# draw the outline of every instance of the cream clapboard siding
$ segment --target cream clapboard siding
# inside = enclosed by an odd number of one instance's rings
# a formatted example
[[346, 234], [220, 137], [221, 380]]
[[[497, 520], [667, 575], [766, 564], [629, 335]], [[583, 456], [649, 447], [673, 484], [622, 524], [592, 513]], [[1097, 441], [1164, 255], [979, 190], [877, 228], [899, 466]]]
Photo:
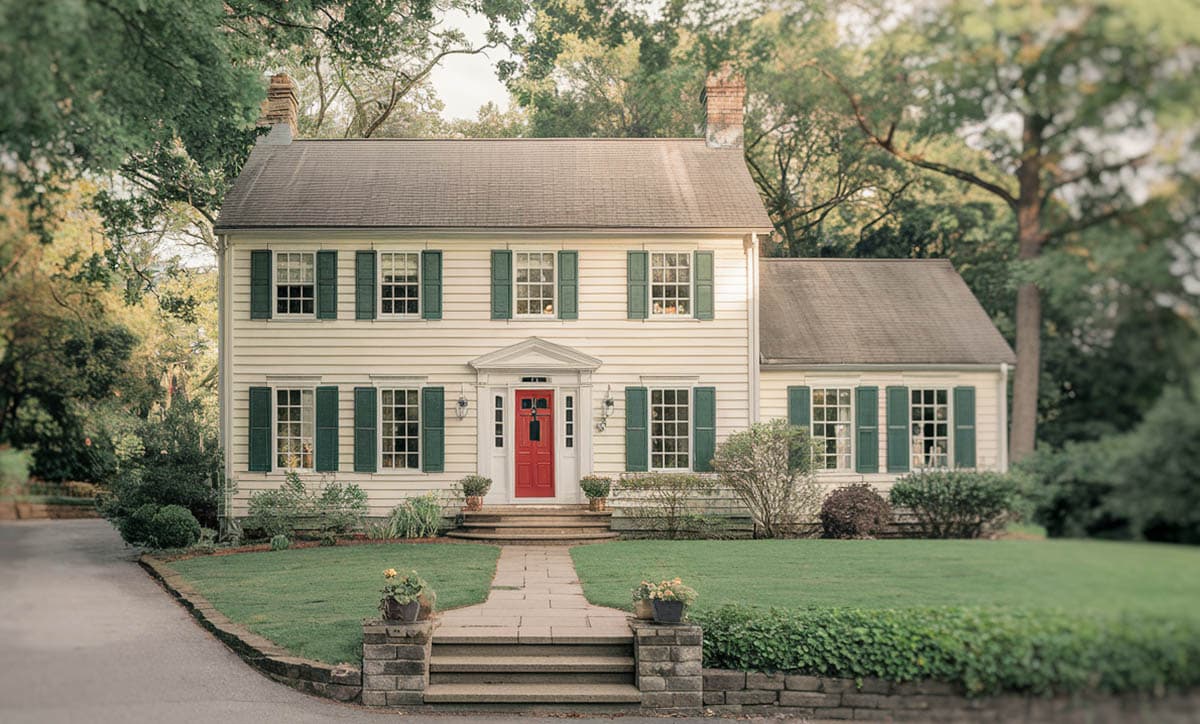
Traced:
[[[461, 238], [421, 242], [339, 238], [336, 242], [294, 241], [233, 236], [229, 238], [231, 403], [227, 466], [236, 486], [233, 514], [242, 515], [251, 492], [280, 486], [284, 473], [248, 473], [248, 389], [279, 375], [320, 377], [319, 384], [339, 386], [339, 482], [359, 484], [370, 496], [370, 515], [382, 515], [406, 497], [432, 490], [447, 490], [454, 481], [477, 470], [476, 374], [467, 364], [470, 360], [534, 336], [574, 348], [604, 361], [592, 377], [592, 419], [576, 422], [593, 428], [593, 470], [614, 475], [624, 471], [624, 387], [643, 384], [642, 375], [693, 376], [696, 384], [717, 387], [718, 440], [748, 424], [748, 319], [746, 259], [742, 238], [706, 239], [589, 238], [555, 242], [526, 242]], [[445, 473], [353, 473], [352, 387], [370, 385], [371, 374], [427, 376], [427, 384], [446, 388]], [[490, 253], [491, 249], [533, 250], [576, 250], [579, 254], [579, 320], [490, 320]], [[354, 255], [360, 249], [391, 250], [439, 249], [443, 252], [443, 320], [355, 320]], [[250, 251], [256, 249], [287, 251], [338, 250], [338, 320], [249, 319]], [[715, 319], [628, 320], [626, 306], [626, 253], [635, 250], [668, 251], [713, 250], [715, 277]], [[604, 432], [594, 430], [609, 385], [617, 407]], [[453, 407], [461, 392], [470, 402], [466, 419], [457, 420]]]
[[835, 371], [807, 370], [786, 371], [763, 368], [761, 372], [760, 401], [761, 421], [779, 418], [787, 419], [787, 390], [788, 386], [838, 387], [876, 386], [879, 390], [879, 448], [880, 474], [861, 474], [852, 470], [820, 473], [817, 479], [828, 487], [857, 482], [870, 482], [881, 490], [888, 490], [900, 475], [886, 473], [886, 387], [893, 386], [951, 389], [958, 386], [974, 386], [976, 391], [976, 460], [978, 469], [999, 470], [1003, 464], [1001, 430], [1005, 416], [1001, 404], [1002, 377], [999, 370], [960, 371], [949, 370], [927, 371]]

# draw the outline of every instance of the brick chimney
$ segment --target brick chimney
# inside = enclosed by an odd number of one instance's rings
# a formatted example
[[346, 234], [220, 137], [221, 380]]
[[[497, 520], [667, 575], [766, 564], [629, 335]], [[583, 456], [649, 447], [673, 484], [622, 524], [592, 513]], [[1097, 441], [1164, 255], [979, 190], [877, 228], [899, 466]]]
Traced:
[[730, 63], [724, 63], [719, 69], [708, 74], [701, 96], [701, 101], [705, 109], [705, 134], [708, 148], [743, 148], [743, 121], [746, 86], [744, 78], [734, 70]]
[[293, 137], [298, 134], [298, 90], [295, 81], [285, 73], [281, 73], [271, 76], [267, 92], [267, 98], [262, 104], [258, 126], [273, 127], [280, 124], [287, 124]]

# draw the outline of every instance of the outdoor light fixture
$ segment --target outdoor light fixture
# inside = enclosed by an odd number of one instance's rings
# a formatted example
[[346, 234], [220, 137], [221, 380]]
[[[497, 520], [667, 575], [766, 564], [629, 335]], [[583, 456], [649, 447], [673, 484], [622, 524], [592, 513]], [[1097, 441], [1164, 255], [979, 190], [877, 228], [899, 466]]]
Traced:
[[611, 389], [611, 385], [609, 385], [602, 403], [601, 419], [596, 426], [597, 432], [604, 432], [607, 426], [607, 419], [612, 415], [615, 410], [615, 401], [612, 396]]
[[466, 417], [468, 409], [468, 401], [465, 395], [465, 386], [460, 389], [460, 396], [457, 401], [455, 411], [457, 417], [460, 421]]

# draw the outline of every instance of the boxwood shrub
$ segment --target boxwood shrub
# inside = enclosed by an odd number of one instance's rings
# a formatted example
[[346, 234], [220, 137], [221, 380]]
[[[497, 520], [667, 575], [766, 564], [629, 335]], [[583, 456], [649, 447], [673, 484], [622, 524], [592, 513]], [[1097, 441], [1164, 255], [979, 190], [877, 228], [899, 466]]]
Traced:
[[874, 677], [899, 682], [932, 679], [959, 685], [969, 696], [1004, 692], [1044, 694], [1091, 690], [1113, 692], [1156, 691], [1164, 687], [1183, 688], [1200, 684], [1200, 621], [1143, 615], [944, 607], [888, 610], [848, 609], [774, 610], [728, 607], [694, 613], [692, 618], [703, 626], [704, 666], [749, 671], [787, 671], [849, 678]]
[[1016, 476], [987, 471], [932, 470], [908, 475], [897, 481], [889, 493], [892, 506], [909, 508], [916, 517], [923, 536], [933, 538], [976, 538], [989, 529], [1000, 527], [1021, 512], [1024, 502]]

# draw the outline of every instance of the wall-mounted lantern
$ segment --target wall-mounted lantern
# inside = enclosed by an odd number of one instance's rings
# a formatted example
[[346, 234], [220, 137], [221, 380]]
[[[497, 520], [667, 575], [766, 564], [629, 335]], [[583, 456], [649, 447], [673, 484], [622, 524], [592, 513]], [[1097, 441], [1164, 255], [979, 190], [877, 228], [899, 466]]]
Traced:
[[598, 432], [604, 432], [607, 426], [607, 419], [615, 412], [615, 401], [612, 396], [611, 385], [609, 385], [602, 401], [601, 417], [600, 421], [595, 425]]

